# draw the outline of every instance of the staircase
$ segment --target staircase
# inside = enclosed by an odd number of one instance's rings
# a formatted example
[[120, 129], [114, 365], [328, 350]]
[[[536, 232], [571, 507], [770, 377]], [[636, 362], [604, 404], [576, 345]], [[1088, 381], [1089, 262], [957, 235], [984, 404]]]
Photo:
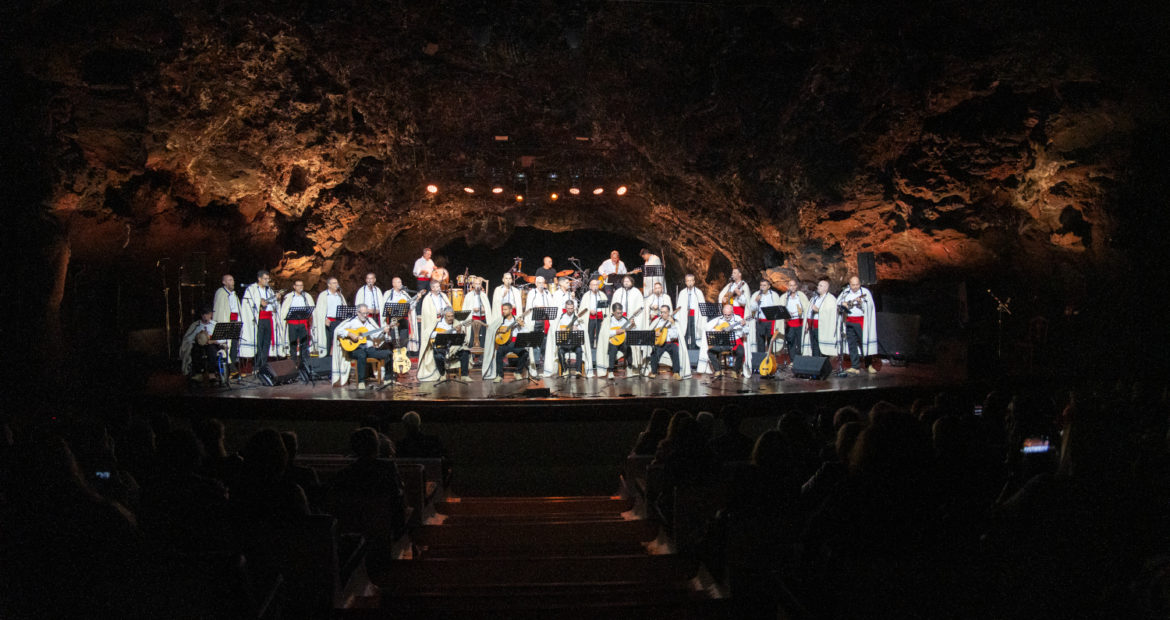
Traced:
[[600, 617], [689, 618], [730, 617], [729, 611], [712, 589], [703, 587], [701, 569], [695, 561], [675, 555], [654, 555], [648, 549], [659, 533], [656, 525], [623, 516], [629, 505], [616, 497], [458, 498], [436, 503], [437, 516], [411, 534], [415, 558], [385, 561], [367, 568], [373, 588], [343, 615], [348, 617], [535, 618], [596, 618]]

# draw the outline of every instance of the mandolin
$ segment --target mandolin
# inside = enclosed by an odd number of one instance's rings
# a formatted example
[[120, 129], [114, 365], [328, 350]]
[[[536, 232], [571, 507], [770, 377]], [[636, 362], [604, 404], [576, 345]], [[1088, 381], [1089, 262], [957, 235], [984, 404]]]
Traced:
[[582, 317], [589, 313], [589, 309], [585, 308], [579, 313], [575, 315], [574, 320], [570, 324], [558, 327], [558, 331], [570, 331]]
[[352, 352], [361, 346], [372, 342], [379, 344], [384, 338], [383, 333], [386, 328], [380, 328], [375, 330], [371, 330], [367, 327], [353, 328], [347, 330], [347, 335], [340, 338], [339, 343], [345, 352]]
[[[611, 330], [614, 332], [609, 339], [610, 344], [613, 346], [620, 346], [625, 343], [626, 337], [626, 329], [622, 327], [611, 327]], [[628, 325], [632, 325], [637, 316], [641, 313], [644, 308], [639, 308], [634, 314], [629, 317], [626, 323]]]
[[508, 343], [511, 339], [515, 329], [523, 327], [523, 317], [531, 313], [533, 309], [530, 307], [521, 317], [517, 318], [515, 322], [500, 326], [497, 330], [494, 339], [497, 346], [502, 346]]
[[764, 377], [772, 376], [778, 370], [778, 362], [776, 354], [773, 350], [773, 346], [775, 339], [779, 332], [773, 332], [772, 336], [769, 340], [767, 345], [768, 355], [760, 362], [759, 369], [759, 374]]

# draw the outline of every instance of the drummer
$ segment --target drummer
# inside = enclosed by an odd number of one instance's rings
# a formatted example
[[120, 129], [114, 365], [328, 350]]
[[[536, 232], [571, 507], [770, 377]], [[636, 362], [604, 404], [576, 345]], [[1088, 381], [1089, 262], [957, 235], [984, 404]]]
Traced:
[[553, 266], [553, 259], [546, 255], [543, 259], [543, 266], [537, 269], [535, 273], [535, 277], [543, 277], [546, 283], [552, 283], [556, 281], [557, 273]]

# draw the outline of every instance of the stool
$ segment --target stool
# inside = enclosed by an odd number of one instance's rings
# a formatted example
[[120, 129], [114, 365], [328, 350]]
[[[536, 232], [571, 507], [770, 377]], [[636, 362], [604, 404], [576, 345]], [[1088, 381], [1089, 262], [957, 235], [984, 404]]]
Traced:
[[[372, 376], [375, 380], [379, 380], [380, 372], [383, 368], [383, 360], [375, 358], [367, 358], [366, 361], [371, 371]], [[357, 382], [365, 381], [366, 378], [356, 378], [357, 372], [356, 371], [357, 365], [356, 360], [350, 360], [351, 367], [350, 382], [355, 382], [355, 377]]]

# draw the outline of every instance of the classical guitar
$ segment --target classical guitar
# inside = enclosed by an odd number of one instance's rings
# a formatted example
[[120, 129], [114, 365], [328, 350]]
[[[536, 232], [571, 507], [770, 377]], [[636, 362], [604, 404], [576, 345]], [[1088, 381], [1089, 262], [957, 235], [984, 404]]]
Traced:
[[[609, 339], [610, 344], [613, 346], [620, 346], [625, 343], [626, 337], [626, 329], [622, 327], [610, 327], [613, 333]], [[644, 308], [639, 308], [634, 314], [629, 317], [626, 323], [628, 325], [632, 325], [637, 316], [641, 313]]]
[[530, 307], [521, 317], [517, 318], [515, 322], [500, 326], [497, 330], [494, 339], [497, 346], [502, 346], [506, 344], [511, 340], [514, 330], [523, 327], [523, 317], [531, 313], [533, 309]]
[[347, 334], [339, 339], [340, 346], [347, 352], [352, 352], [363, 345], [372, 343], [376, 345], [381, 343], [384, 339], [385, 328], [381, 328], [373, 330], [363, 326], [364, 327], [353, 328], [347, 329]]

